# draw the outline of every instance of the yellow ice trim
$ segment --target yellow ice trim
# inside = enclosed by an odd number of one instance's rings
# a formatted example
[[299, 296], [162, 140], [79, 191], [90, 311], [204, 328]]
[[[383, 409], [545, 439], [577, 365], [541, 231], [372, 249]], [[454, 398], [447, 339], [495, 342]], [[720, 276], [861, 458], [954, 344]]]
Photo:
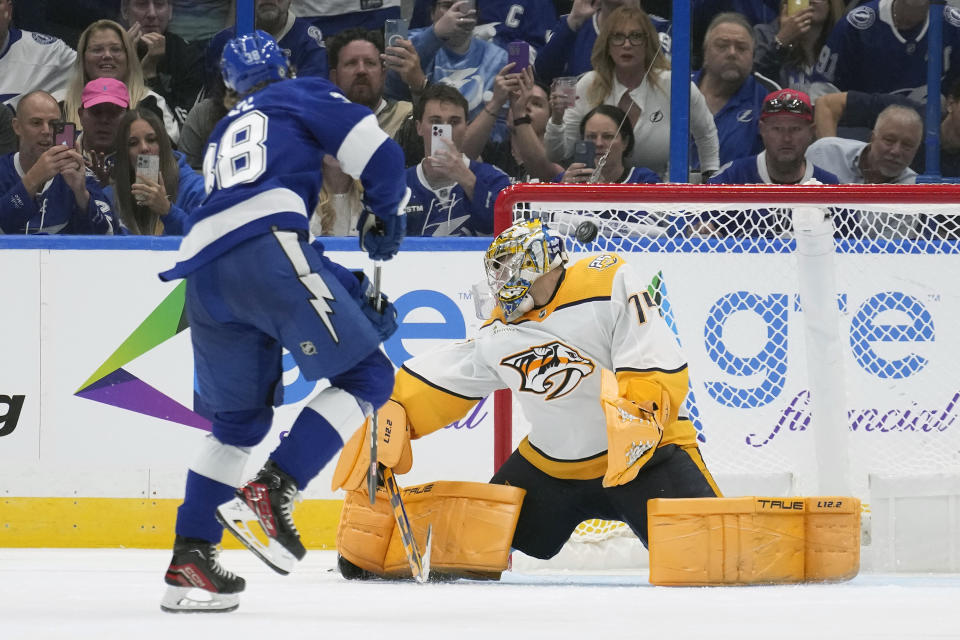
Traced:
[[[177, 509], [182, 499], [6, 497], [0, 499], [0, 547], [35, 548], [77, 548], [114, 547], [167, 549], [172, 546]], [[314, 499], [301, 501], [295, 506], [294, 518], [304, 544], [309, 549], [334, 549], [337, 528], [343, 501], [331, 499]], [[228, 532], [223, 539], [225, 549], [243, 548]]]

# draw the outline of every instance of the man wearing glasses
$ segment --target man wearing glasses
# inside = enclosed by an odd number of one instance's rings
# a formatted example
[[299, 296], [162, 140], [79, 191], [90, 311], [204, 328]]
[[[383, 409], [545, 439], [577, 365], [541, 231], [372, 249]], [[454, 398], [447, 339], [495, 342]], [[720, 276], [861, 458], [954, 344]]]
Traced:
[[782, 89], [767, 95], [764, 100], [758, 128], [765, 149], [758, 154], [733, 161], [708, 181], [712, 184], [801, 184], [813, 178], [823, 184], [839, 184], [837, 177], [806, 160], [805, 151], [814, 140], [813, 111], [809, 97], [806, 93], [791, 89]]

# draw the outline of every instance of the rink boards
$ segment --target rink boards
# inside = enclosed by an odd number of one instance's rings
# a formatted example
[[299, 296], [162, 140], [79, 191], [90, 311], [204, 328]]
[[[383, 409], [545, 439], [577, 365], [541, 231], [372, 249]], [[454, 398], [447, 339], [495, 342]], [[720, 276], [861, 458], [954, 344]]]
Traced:
[[[0, 546], [100, 546], [167, 547], [188, 464], [210, 424], [193, 411], [193, 376], [189, 329], [182, 325], [183, 283], [162, 283], [155, 274], [173, 263], [178, 240], [165, 238], [0, 238], [5, 301], [0, 337]], [[792, 269], [792, 256], [746, 255], [729, 256], [639, 255], [637, 265], [646, 279], [662, 270], [669, 282], [679, 335], [691, 364], [705, 459], [718, 474], [762, 468], [761, 460], [811, 459], [812, 446], [797, 399], [805, 392], [803, 379], [792, 373], [804, 356], [794, 284], [781, 277]], [[922, 305], [905, 314], [877, 307], [873, 317], [860, 313], [865, 301], [876, 299], [875, 283], [883, 264], [843, 292], [847, 326], [905, 325], [897, 340], [852, 340], [847, 366], [854, 374], [858, 421], [852, 435], [881, 448], [908, 452], [914, 439], [936, 437], [956, 442], [958, 401], [954, 364], [960, 354], [960, 335], [946, 319], [960, 317], [954, 295], [955, 256], [925, 256], [921, 263], [902, 258], [890, 269], [915, 289], [899, 292]], [[394, 365], [443, 341], [469, 338], [479, 327], [471, 286], [484, 280], [480, 254], [487, 239], [407, 239], [402, 253], [383, 268], [383, 288], [397, 304], [402, 327], [384, 346]], [[439, 479], [487, 481], [493, 466], [492, 406], [486, 401], [460, 422], [416, 443], [414, 470], [399, 480], [407, 485]], [[308, 488], [296, 516], [308, 547], [331, 547], [341, 498], [329, 489], [331, 469], [325, 470]], [[247, 472], [253, 474], [306, 401], [321, 388], [301, 378], [287, 355], [284, 378], [286, 404], [276, 409], [274, 429], [252, 454]], [[783, 347], [787, 369], [737, 375], [715, 361], [717, 352], [749, 360]], [[918, 367], [905, 380], [910, 398], [889, 393], [889, 382], [858, 365], [908, 360]], [[328, 241], [330, 257], [350, 267], [371, 269], [371, 261], [347, 238]], [[769, 401], [745, 407], [737, 389], [765, 388]], [[783, 313], [751, 316], [757, 300]], [[911, 321], [929, 316], [931, 330], [910, 332]], [[890, 416], [908, 405], [916, 408], [912, 422]], [[783, 344], [771, 344], [771, 333], [783, 333]], [[727, 305], [731, 292], [738, 292], [737, 305]], [[524, 435], [520, 424], [513, 438]]]

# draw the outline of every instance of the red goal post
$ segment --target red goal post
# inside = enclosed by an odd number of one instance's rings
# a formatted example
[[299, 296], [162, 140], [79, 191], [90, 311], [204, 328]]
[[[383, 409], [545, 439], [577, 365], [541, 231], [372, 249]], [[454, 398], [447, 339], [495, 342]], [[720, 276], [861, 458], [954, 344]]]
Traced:
[[[650, 211], [666, 212], [675, 217], [693, 219], [711, 211], [777, 211], [781, 217], [805, 209], [870, 212], [873, 217], [862, 216], [876, 226], [866, 230], [855, 251], [879, 255], [889, 250], [902, 253], [956, 253], [956, 236], [936, 229], [932, 235], [910, 230], [897, 237], [903, 218], [960, 216], [960, 185], [813, 185], [793, 186], [771, 185], [603, 185], [519, 184], [501, 191], [495, 206], [494, 232], [499, 233], [519, 217], [538, 215], [544, 211], [575, 213], [577, 221], [588, 217], [604, 224], [603, 212], [627, 210], [646, 215]], [[493, 414], [495, 423], [494, 464], [497, 469], [513, 451], [513, 416], [509, 390], [495, 393]], [[596, 249], [578, 244], [569, 232], [568, 249], [582, 252]], [[788, 228], [777, 237], [793, 242], [792, 229]], [[624, 226], [620, 216], [613, 227], [612, 236]], [[920, 248], [903, 250], [902, 241], [914, 243]], [[650, 247], [638, 244], [637, 253], [651, 251]], [[631, 251], [631, 247], [616, 247], [610, 250]], [[901, 223], [891, 223], [890, 211]], [[737, 231], [751, 236], [749, 227]], [[693, 248], [702, 253], [710, 253], [715, 250]], [[948, 247], [940, 246], [949, 234]], [[721, 244], [730, 245], [729, 235]]]

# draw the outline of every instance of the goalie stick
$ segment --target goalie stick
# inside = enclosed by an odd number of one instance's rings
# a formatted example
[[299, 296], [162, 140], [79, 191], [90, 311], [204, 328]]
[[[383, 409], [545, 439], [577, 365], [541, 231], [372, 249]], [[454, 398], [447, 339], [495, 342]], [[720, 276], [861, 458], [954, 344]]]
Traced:
[[410, 566], [413, 578], [419, 583], [426, 583], [429, 577], [432, 534], [432, 525], [428, 525], [425, 549], [425, 553], [421, 554], [412, 531], [409, 519], [402, 501], [400, 490], [391, 469], [382, 465], [378, 465], [385, 489], [389, 498], [400, 533], [401, 541]]

